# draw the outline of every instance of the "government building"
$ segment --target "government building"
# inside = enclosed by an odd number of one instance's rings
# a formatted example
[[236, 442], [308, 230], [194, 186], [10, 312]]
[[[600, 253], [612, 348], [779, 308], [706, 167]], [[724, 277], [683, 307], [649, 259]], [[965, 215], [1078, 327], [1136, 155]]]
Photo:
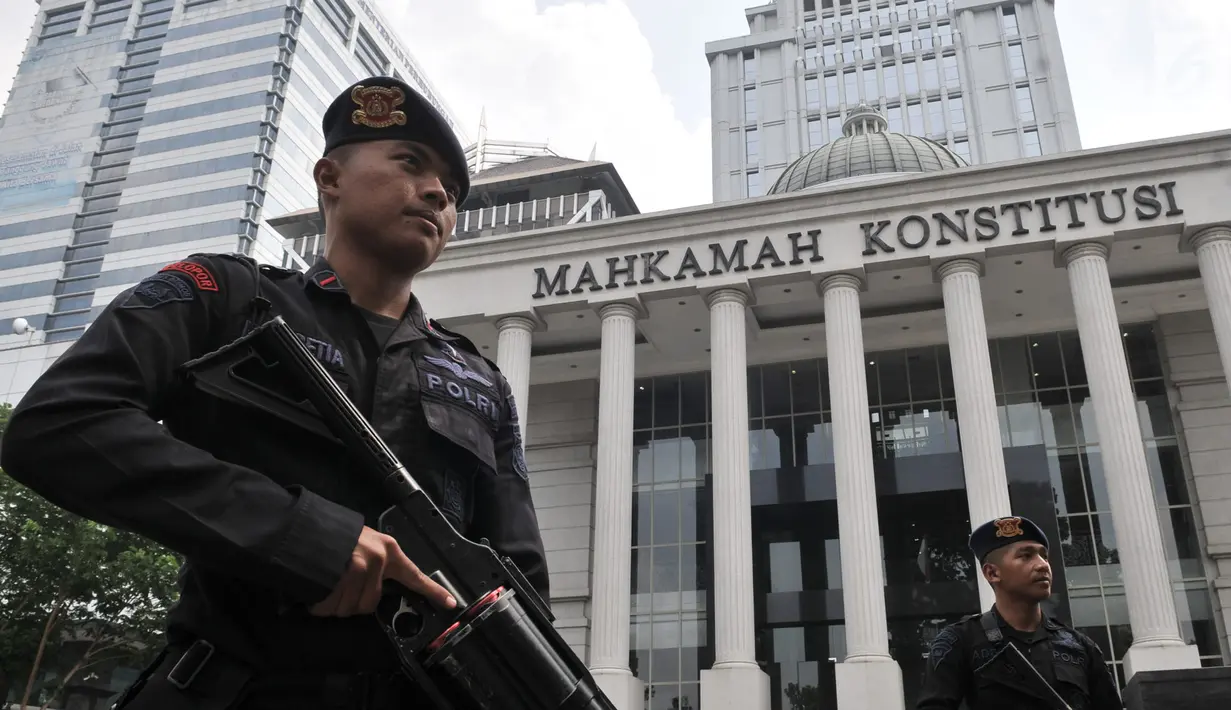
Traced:
[[[947, 623], [990, 607], [992, 598], [966, 545], [971, 526], [1010, 512], [1035, 519], [1050, 536], [1055, 582], [1051, 610], [1099, 643], [1122, 683], [1136, 670], [1225, 664], [1231, 616], [1231, 276], [1231, 131], [972, 166], [931, 139], [892, 132], [880, 111], [859, 105], [847, 111], [843, 136], [787, 165], [764, 197], [455, 240], [415, 287], [429, 314], [473, 339], [510, 379], [522, 417], [534, 496], [548, 552], [557, 625], [622, 710], [854, 710], [914, 707], [931, 638]], [[270, 220], [276, 230], [300, 238], [312, 212]]]

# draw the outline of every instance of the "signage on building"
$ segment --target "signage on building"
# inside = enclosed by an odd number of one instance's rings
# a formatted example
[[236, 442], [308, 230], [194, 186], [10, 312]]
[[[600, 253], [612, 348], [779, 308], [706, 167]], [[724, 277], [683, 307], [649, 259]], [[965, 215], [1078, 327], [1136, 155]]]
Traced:
[[858, 239], [862, 245], [861, 255], [866, 263], [887, 256], [914, 252], [929, 247], [943, 249], [953, 244], [1001, 242], [1030, 235], [1084, 228], [1090, 221], [1112, 226], [1127, 220], [1143, 222], [1182, 215], [1175, 193], [1175, 182], [1042, 197], [1027, 201], [964, 206], [955, 210], [926, 214], [910, 213], [899, 218], [863, 222], [856, 234], [829, 235], [823, 226], [755, 240], [741, 239], [727, 247], [720, 243], [705, 243], [609, 257], [601, 261], [594, 260], [534, 268], [534, 298], [541, 299], [662, 283], [695, 280], [732, 273], [756, 274], [768, 270], [783, 270], [824, 261], [824, 244], [830, 239]]

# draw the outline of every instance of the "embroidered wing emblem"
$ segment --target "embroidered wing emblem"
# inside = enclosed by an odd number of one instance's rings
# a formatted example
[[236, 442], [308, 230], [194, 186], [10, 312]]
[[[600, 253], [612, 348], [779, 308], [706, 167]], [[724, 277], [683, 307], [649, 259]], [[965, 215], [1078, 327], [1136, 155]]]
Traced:
[[471, 380], [489, 387], [495, 386], [491, 381], [455, 362], [432, 356], [424, 356], [424, 359], [432, 364], [447, 370], [462, 380]]
[[400, 88], [375, 86], [357, 86], [352, 90], [351, 99], [360, 107], [352, 112], [352, 120], [354, 124], [375, 128], [386, 128], [396, 125], [402, 126], [407, 123], [406, 113], [396, 108], [404, 103], [406, 97]]

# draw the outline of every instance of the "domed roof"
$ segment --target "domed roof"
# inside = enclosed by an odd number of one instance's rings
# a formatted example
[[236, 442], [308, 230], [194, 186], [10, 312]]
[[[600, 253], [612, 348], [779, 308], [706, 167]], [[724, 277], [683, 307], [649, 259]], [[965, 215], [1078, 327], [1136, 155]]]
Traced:
[[907, 173], [925, 173], [969, 166], [967, 161], [939, 143], [922, 137], [888, 131], [888, 121], [875, 109], [861, 103], [843, 123], [844, 136], [802, 156], [786, 168], [767, 194], [781, 194], [795, 192], [849, 178]]

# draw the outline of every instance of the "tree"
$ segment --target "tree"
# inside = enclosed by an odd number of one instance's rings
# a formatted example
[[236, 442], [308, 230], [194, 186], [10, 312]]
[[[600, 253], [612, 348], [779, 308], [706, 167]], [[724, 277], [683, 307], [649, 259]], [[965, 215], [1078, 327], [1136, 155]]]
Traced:
[[791, 706], [791, 710], [821, 710], [822, 702], [819, 687], [812, 685], [802, 685], [795, 683], [788, 683], [784, 693]]
[[[143, 662], [159, 644], [163, 616], [176, 597], [177, 556], [144, 538], [92, 522], [55, 506], [0, 471], [0, 705], [17, 683], [24, 683], [20, 702], [25, 707], [37, 690], [45, 708], [76, 679], [100, 666]], [[11, 405], [0, 405], [0, 437], [11, 412]], [[41, 676], [54, 678], [49, 688], [38, 687]]]

